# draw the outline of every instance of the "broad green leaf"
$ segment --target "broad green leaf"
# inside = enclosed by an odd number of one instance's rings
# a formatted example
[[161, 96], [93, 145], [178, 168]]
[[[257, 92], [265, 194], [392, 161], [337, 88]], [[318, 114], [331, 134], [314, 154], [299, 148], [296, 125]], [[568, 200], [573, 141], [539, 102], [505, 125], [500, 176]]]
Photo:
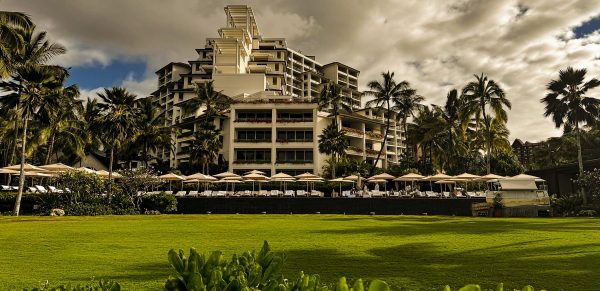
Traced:
[[379, 280], [373, 280], [369, 285], [368, 291], [389, 291], [389, 285], [383, 281]]

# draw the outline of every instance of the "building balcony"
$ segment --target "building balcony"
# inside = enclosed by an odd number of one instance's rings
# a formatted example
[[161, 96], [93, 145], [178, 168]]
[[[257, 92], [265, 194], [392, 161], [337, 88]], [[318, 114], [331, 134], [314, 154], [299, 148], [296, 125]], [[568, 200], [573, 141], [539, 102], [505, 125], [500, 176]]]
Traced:
[[379, 150], [369, 149], [365, 149], [365, 152], [368, 157], [375, 157], [379, 154]]
[[310, 118], [279, 118], [275, 121], [278, 123], [312, 123], [314, 119]]
[[276, 163], [277, 166], [287, 165], [294, 166], [303, 165], [312, 164], [315, 162], [312, 160], [280, 160], [276, 161]]
[[251, 144], [262, 143], [270, 143], [272, 142], [270, 138], [268, 139], [236, 139], [235, 138], [234, 143], [247, 143]]
[[364, 153], [363, 149], [362, 149], [358, 147], [352, 146], [348, 146], [345, 151], [345, 153], [349, 155], [360, 156], [362, 157]]
[[345, 135], [353, 137], [362, 138], [364, 137], [365, 132], [359, 129], [352, 128], [348, 127], [344, 127], [342, 126], [341, 130]]
[[370, 131], [366, 131], [365, 134], [367, 138], [367, 139], [376, 140], [382, 141], [383, 140], [383, 136], [382, 134]]

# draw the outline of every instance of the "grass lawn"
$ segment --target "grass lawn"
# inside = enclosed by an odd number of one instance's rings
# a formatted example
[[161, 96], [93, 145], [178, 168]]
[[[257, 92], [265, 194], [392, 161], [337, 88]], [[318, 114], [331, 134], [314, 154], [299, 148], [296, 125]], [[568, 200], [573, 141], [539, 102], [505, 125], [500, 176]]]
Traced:
[[285, 269], [287, 275], [294, 277], [300, 271], [320, 274], [325, 281], [330, 282], [340, 276], [384, 279], [393, 286], [405, 286], [412, 289], [439, 290], [446, 284], [457, 286], [475, 282], [490, 287], [501, 281], [508, 287], [520, 287], [529, 284], [550, 290], [599, 290], [598, 271], [600, 267], [600, 220], [580, 218], [510, 219], [444, 217], [309, 215], [162, 215], [156, 216], [62, 217], [0, 217], [0, 290], [27, 286], [32, 287], [46, 280], [54, 283], [85, 282], [93, 278], [109, 278], [119, 281], [128, 290], [150, 289], [159, 290], [171, 271], [166, 256], [168, 249], [194, 247], [201, 251], [223, 250], [228, 255], [246, 250], [259, 249], [263, 240], [268, 240], [274, 250], [287, 252], [288, 259]]

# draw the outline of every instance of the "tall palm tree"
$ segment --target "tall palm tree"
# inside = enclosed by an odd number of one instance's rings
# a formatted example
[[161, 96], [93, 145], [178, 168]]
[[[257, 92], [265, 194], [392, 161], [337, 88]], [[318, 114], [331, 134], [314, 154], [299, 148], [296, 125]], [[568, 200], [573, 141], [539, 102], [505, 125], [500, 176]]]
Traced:
[[413, 90], [413, 92], [407, 91], [407, 94], [403, 94], [399, 96], [393, 98], [393, 104], [392, 110], [397, 113], [397, 119], [396, 121], [401, 123], [405, 134], [407, 133], [407, 121], [409, 117], [414, 117], [416, 112], [418, 112], [424, 106], [421, 104], [425, 99], [424, 97], [416, 94], [416, 91]]
[[332, 156], [333, 163], [331, 168], [332, 178], [336, 178], [336, 174], [335, 170], [337, 162], [337, 157], [343, 157], [345, 153], [345, 149], [349, 146], [349, 142], [348, 137], [345, 136], [343, 132], [339, 130], [336, 123], [332, 123], [327, 126], [319, 136], [319, 152]]
[[29, 28], [33, 25], [29, 16], [23, 13], [19, 12], [0, 11], [0, 78], [4, 79], [9, 77], [13, 71], [14, 55], [22, 52], [26, 43], [23, 38], [22, 31]]
[[331, 82], [323, 83], [323, 88], [321, 89], [320, 94], [317, 100], [319, 110], [327, 109], [331, 109], [331, 115], [333, 119], [332, 121], [337, 127], [338, 123], [338, 117], [341, 109], [347, 112], [352, 112], [352, 107], [349, 105], [351, 101], [350, 98], [342, 94], [342, 90], [341, 86], [335, 83]]
[[195, 89], [196, 96], [193, 98], [181, 104], [185, 115], [187, 115], [198, 112], [199, 110], [204, 109], [204, 114], [203, 122], [208, 123], [222, 110], [226, 109], [231, 102], [231, 99], [220, 91], [217, 91], [214, 87], [213, 80], [202, 83], [197, 83]]
[[416, 90], [410, 88], [410, 84], [406, 81], [402, 81], [398, 83], [394, 80], [394, 73], [389, 71], [381, 74], [383, 79], [382, 81], [373, 80], [368, 83], [369, 90], [364, 92], [365, 95], [374, 97], [374, 99], [367, 102], [365, 107], [373, 107], [373, 106], [385, 109], [387, 114], [385, 131], [383, 141], [380, 150], [371, 170], [371, 174], [374, 174], [376, 166], [386, 146], [387, 136], [389, 131], [391, 114], [392, 114], [392, 106], [395, 100], [400, 100], [409, 95], [418, 100], [418, 98], [414, 97], [416, 94]]
[[145, 166], [148, 167], [148, 163], [150, 159], [150, 152], [154, 152], [159, 148], [171, 148], [171, 128], [165, 125], [165, 111], [161, 111], [150, 98], [144, 98], [139, 100], [138, 104], [140, 109], [140, 127], [139, 132], [132, 144], [132, 146], [137, 152], [141, 152], [141, 156]]
[[60, 108], [59, 97], [63, 89], [62, 85], [68, 74], [65, 68], [54, 66], [28, 66], [24, 67], [20, 67], [17, 72], [18, 80], [14, 79], [9, 81], [4, 81], [0, 82], [0, 88], [11, 93], [1, 96], [0, 103], [5, 104], [5, 101], [14, 102], [16, 101], [20, 110], [20, 115], [23, 125], [23, 133], [21, 141], [21, 152], [19, 188], [14, 210], [15, 215], [18, 215], [20, 210], [20, 204], [23, 191], [25, 178], [24, 173], [24, 166], [26, 159], [26, 151], [28, 122], [36, 115], [40, 113], [40, 108], [45, 107], [53, 107], [58, 110]]
[[[44, 64], [50, 60], [55, 56], [63, 54], [67, 51], [62, 45], [56, 43], [52, 43], [46, 39], [47, 32], [42, 32], [36, 33], [34, 24], [30, 24], [15, 30], [22, 41], [22, 47], [11, 51], [11, 54], [7, 56], [10, 60], [9, 62], [4, 62], [7, 74], [17, 81], [21, 82], [18, 71], [23, 71], [23, 67], [34, 66]], [[18, 139], [19, 122], [20, 118], [15, 118], [14, 130], [14, 139]], [[8, 162], [12, 164], [16, 156], [16, 143], [12, 149], [11, 154]], [[18, 102], [15, 102], [15, 113], [19, 112]], [[19, 94], [17, 90], [17, 99]]]
[[482, 117], [485, 129], [486, 137], [486, 150], [487, 154], [486, 159], [486, 163], [487, 173], [490, 174], [490, 158], [492, 143], [490, 132], [490, 127], [491, 123], [488, 119], [492, 113], [503, 122], [507, 122], [507, 113], [505, 108], [511, 109], [511, 102], [506, 98], [505, 93], [498, 83], [490, 79], [482, 73], [480, 76], [474, 75], [476, 80], [469, 83], [463, 88], [462, 93], [466, 112], [473, 116], [478, 126], [482, 123]]
[[110, 89], [105, 88], [103, 92], [97, 93], [102, 102], [97, 104], [101, 111], [96, 124], [98, 131], [102, 133], [101, 139], [104, 146], [110, 150], [109, 169], [109, 193], [112, 194], [112, 182], [114, 158], [115, 150], [119, 150], [122, 146], [134, 138], [138, 131], [139, 120], [138, 116], [140, 111], [136, 106], [136, 95], [129, 92], [124, 88], [118, 87], [114, 87]]
[[[583, 163], [581, 143], [581, 127], [585, 125], [592, 125], [597, 123], [600, 118], [600, 99], [592, 97], [586, 96], [589, 90], [600, 86], [600, 80], [593, 78], [586, 82], [585, 80], [587, 69], [575, 69], [569, 67], [565, 70], [559, 70], [559, 79], [550, 81], [547, 88], [550, 92], [540, 101], [545, 104], [545, 111], [544, 116], [551, 116], [557, 128], [562, 126], [574, 129], [577, 137], [577, 155], [579, 170], [579, 174], [583, 175]], [[584, 204], [587, 203], [587, 196], [582, 191]]]
[[194, 133], [194, 138], [190, 146], [190, 162], [201, 165], [201, 172], [204, 173], [209, 174], [209, 165], [216, 162], [218, 158], [218, 154], [223, 145], [219, 138], [220, 133], [213, 124], [208, 124], [205, 126], [201, 126], [199, 130]]
[[448, 92], [445, 105], [442, 107], [435, 105], [431, 105], [439, 117], [440, 121], [440, 126], [442, 126], [447, 133], [445, 138], [447, 143], [446, 148], [448, 158], [448, 162], [453, 163], [455, 155], [459, 152], [463, 152], [464, 148], [460, 139], [462, 131], [461, 115], [462, 103], [459, 97], [456, 88]]

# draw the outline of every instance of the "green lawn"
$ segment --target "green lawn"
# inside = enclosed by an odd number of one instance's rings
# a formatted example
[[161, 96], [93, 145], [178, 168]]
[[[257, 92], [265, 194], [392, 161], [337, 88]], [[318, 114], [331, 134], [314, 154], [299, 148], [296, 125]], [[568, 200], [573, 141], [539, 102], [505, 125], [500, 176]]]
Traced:
[[600, 219], [511, 219], [393, 216], [288, 215], [163, 215], [154, 216], [68, 217], [55, 218], [49, 217], [0, 217], [0, 289], [33, 286], [46, 280], [55, 283], [88, 281], [92, 278], [109, 278], [119, 281], [128, 290], [150, 289], [159, 290], [171, 271], [166, 258], [168, 249], [195, 247], [201, 251], [222, 250], [228, 254], [260, 248], [263, 240], [268, 240], [274, 250], [286, 251], [288, 259], [285, 269], [288, 276], [295, 276], [300, 269], [310, 273], [319, 273], [328, 283], [340, 276], [384, 279], [393, 286], [406, 286], [412, 289], [439, 289], [446, 284], [456, 286], [474, 282], [489, 286], [501, 281], [513, 288], [528, 284], [553, 290], [599, 290], [598, 271], [600, 267]]

